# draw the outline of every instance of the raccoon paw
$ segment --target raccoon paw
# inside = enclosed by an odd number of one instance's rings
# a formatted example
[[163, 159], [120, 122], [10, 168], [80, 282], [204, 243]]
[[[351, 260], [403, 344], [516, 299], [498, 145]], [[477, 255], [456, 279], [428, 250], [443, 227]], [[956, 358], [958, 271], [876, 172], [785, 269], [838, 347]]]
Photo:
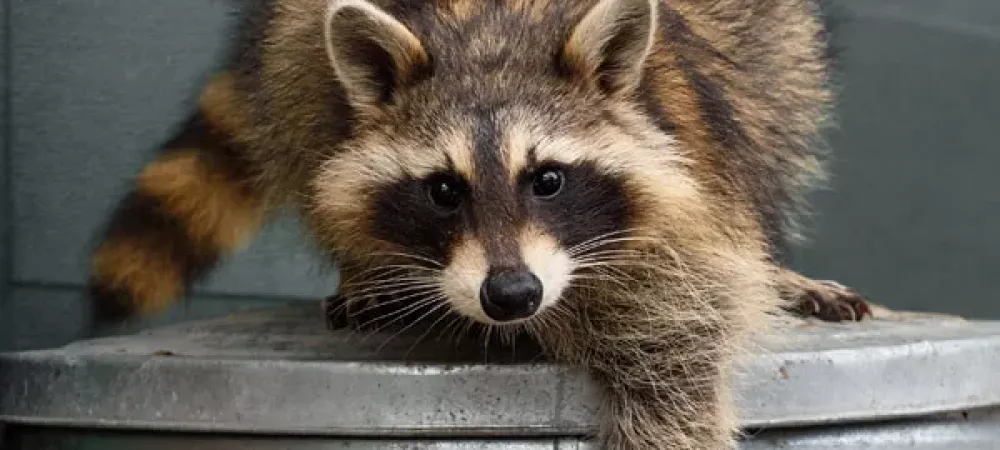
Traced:
[[785, 298], [790, 302], [786, 309], [803, 317], [814, 317], [821, 320], [830, 322], [851, 321], [861, 321], [866, 316], [872, 317], [872, 310], [868, 301], [855, 291], [835, 281], [829, 280], [814, 280], [796, 273], [786, 276], [781, 287]]
[[350, 325], [346, 305], [338, 295], [332, 295], [323, 299], [321, 303], [321, 309], [325, 319], [325, 323], [328, 330], [333, 331], [346, 328]]
[[324, 299], [322, 303], [322, 309], [326, 319], [327, 328], [332, 331], [347, 328], [357, 332], [378, 331], [388, 326], [394, 317], [391, 313], [387, 313], [387, 307], [376, 304], [347, 302], [338, 295], [333, 295]]

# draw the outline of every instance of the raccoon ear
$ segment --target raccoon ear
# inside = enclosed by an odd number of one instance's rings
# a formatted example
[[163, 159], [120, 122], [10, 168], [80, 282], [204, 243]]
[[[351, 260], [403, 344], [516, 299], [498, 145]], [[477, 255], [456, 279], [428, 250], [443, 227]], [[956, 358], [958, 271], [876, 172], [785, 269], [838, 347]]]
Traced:
[[572, 75], [613, 95], [632, 92], [637, 88], [641, 80], [643, 67], [654, 42], [656, 27], [656, 5], [659, 0], [599, 0], [574, 27], [562, 50], [562, 62]]
[[327, 54], [339, 80], [344, 87], [350, 103], [363, 114], [377, 113], [378, 109], [391, 101], [395, 90], [412, 82], [429, 67], [429, 57], [420, 40], [403, 24], [379, 8], [364, 0], [330, 0], [327, 11], [324, 34]]

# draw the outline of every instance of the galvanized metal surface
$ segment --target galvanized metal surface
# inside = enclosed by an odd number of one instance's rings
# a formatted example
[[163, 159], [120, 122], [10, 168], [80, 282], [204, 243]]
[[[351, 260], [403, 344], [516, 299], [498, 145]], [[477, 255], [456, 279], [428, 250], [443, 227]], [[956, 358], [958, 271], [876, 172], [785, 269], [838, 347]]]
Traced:
[[741, 446], [741, 450], [777, 450], [781, 449], [812, 450], [1000, 450], [1000, 408], [986, 411], [952, 414], [945, 417], [900, 421], [892, 423], [879, 423], [850, 426], [832, 426], [816, 428], [782, 429], [764, 432], [750, 438]]
[[[327, 332], [316, 307], [295, 307], [244, 313], [217, 320], [180, 325], [136, 335], [82, 342], [59, 349], [0, 355], [0, 422], [135, 429], [356, 436], [579, 436], [594, 429], [598, 393], [587, 375], [542, 361], [521, 346], [516, 356], [493, 349], [485, 353], [497, 362], [484, 362], [481, 349], [401, 338], [388, 341], [379, 353], [380, 337], [364, 339], [352, 334]], [[736, 383], [744, 427], [778, 427], [881, 420], [1000, 405], [1000, 323], [914, 318], [854, 324], [796, 323], [775, 336], [764, 337], [761, 351], [742, 360]]]
[[[596, 450], [594, 443], [579, 437], [519, 439], [414, 439], [410, 440], [272, 436], [245, 436], [159, 433], [154, 432], [120, 433], [97, 430], [18, 427], [11, 431], [5, 450], [172, 450], [182, 448], [190, 450], [435, 450]], [[833, 426], [816, 429], [774, 430], [755, 433], [741, 443], [740, 450], [775, 450], [780, 449], [825, 450], [995, 450], [1000, 447], [1000, 409], [964, 416], [960, 414], [917, 421], [849, 426]]]

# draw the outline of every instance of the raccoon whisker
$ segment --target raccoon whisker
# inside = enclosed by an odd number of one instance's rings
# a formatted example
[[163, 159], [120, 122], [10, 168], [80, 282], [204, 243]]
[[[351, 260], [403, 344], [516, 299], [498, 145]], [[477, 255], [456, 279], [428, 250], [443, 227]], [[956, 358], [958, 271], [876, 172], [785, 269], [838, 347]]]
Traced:
[[443, 269], [444, 265], [439, 262], [429, 258], [415, 254], [398, 252], [376, 252], [371, 255], [376, 256], [391, 256], [405, 258], [423, 262], [430, 264], [435, 267]]
[[[441, 296], [430, 303], [438, 302], [438, 305], [432, 308], [389, 337], [385, 339], [376, 351], [379, 351], [393, 339], [401, 335], [414, 326], [429, 316], [443, 308], [447, 308], [448, 306], [447, 302], [443, 301], [445, 297]], [[433, 323], [436, 324], [437, 320]]]
[[567, 251], [572, 254], [579, 249], [602, 240], [615, 236], [631, 233], [636, 229], [623, 229], [610, 232], [595, 236], [568, 248]]
[[[511, 349], [511, 357], [516, 359], [516, 333], [510, 329], [506, 330], [501, 330], [502, 336], [501, 338], [505, 345], [509, 345]], [[519, 328], [523, 329], [523, 324]]]
[[[574, 273], [578, 272], [583, 273], [594, 272], [599, 269], [604, 268], [613, 268], [617, 270], [624, 268], [639, 269], [639, 266], [631, 267], [633, 262], [644, 262], [639, 259], [626, 259], [619, 256], [610, 257], [575, 263], [573, 270]], [[627, 278], [629, 276], [622, 273], [617, 274]]]
[[372, 292], [387, 292], [392, 289], [419, 286], [434, 286], [438, 284], [436, 280], [424, 277], [415, 277], [407, 279], [396, 279], [391, 281], [381, 282], [374, 282], [349, 286], [342, 289], [342, 291], [346, 292], [351, 296], [355, 296]]
[[585, 262], [596, 259], [605, 258], [612, 256], [623, 256], [628, 257], [643, 258], [648, 256], [647, 252], [643, 252], [636, 250], [618, 249], [616, 250], [605, 250], [587, 253], [577, 256], [571, 258], [576, 262]]
[[[582, 255], [590, 251], [605, 248], [610, 245], [628, 241], [620, 240], [628, 238], [620, 238], [618, 239], [609, 239], [593, 242], [585, 246], [573, 249], [566, 250], [566, 253], [573, 257]], [[634, 240], [633, 238], [628, 240]]]
[[[355, 315], [363, 313], [370, 310], [385, 306], [399, 303], [419, 296], [434, 294], [436, 289], [432, 288], [429, 288], [423, 290], [412, 292], [400, 297], [392, 297], [388, 300], [384, 301], [376, 301], [353, 313]], [[351, 302], [359, 302], [376, 296], [370, 296], [372, 297], [351, 298]]]
[[390, 317], [397, 316], [392, 320], [383, 324], [372, 332], [372, 334], [376, 334], [383, 329], [402, 318], [408, 316], [410, 312], [419, 308], [440, 300], [445, 297], [442, 295], [435, 295], [437, 296], [423, 298], [415, 302], [400, 309], [387, 312], [363, 323], [359, 328], [364, 328], [364, 327]]
[[[574, 273], [594, 273], [602, 269], [614, 269], [618, 271], [622, 270], [625, 268], [639, 269], [639, 267], [630, 267], [633, 261], [620, 259], [609, 259], [597, 260], [582, 263], [574, 265]], [[619, 275], [627, 278], [631, 276], [623, 273], [617, 273]]]
[[366, 269], [358, 273], [343, 281], [342, 284], [352, 284], [358, 282], [357, 280], [364, 278], [363, 282], [367, 280], [378, 280], [391, 278], [391, 274], [395, 274], [401, 272], [429, 272], [433, 274], [441, 273], [439, 269], [423, 267], [424, 266], [393, 264], [388, 264], [384, 265], [378, 265]]
[[630, 264], [614, 264], [613, 261], [602, 261], [580, 265], [579, 264], [578, 269], [583, 270], [589, 270], [605, 277], [605, 281], [611, 281], [622, 287], [627, 287], [624, 281], [628, 281], [638, 285], [643, 284], [636, 277], [624, 271], [624, 267], [628, 267]]
[[592, 248], [574, 255], [574, 258], [582, 258], [597, 255], [617, 252], [631, 254], [640, 254], [644, 255], [648, 253], [638, 249], [620, 248], [614, 249], [606, 249], [602, 250], [598, 248]]
[[[639, 275], [643, 273], [642, 268], [647, 272], [655, 272], [660, 273], [671, 272], [675, 269], [669, 265], [656, 262], [650, 262], [650, 256], [643, 253], [609, 252], [598, 254], [572, 260], [574, 272], [581, 271], [593, 271], [601, 268], [605, 268], [624, 278], [635, 281], [634, 275]], [[627, 274], [623, 269], [629, 269]]]
[[344, 289], [343, 291], [347, 297], [364, 298], [383, 295], [390, 295], [394, 293], [398, 293], [397, 289], [402, 289], [404, 293], [408, 288], [425, 287], [433, 287], [439, 284], [430, 280], [410, 280], [393, 283], [376, 284], [359, 289], [356, 286], [349, 289]]
[[599, 267], [609, 267], [613, 266], [618, 267], [646, 269], [658, 274], [667, 274], [674, 275], [678, 272], [666, 266], [654, 264], [638, 260], [624, 260], [619, 259], [615, 260], [604, 260], [597, 262], [581, 264], [576, 267], [579, 269], [585, 269]]
[[506, 338], [507, 342], [511, 347], [513, 351], [516, 344], [518, 335], [523, 333], [525, 325], [523, 322], [516, 327], [508, 327], [503, 331], [507, 335]]
[[591, 254], [580, 255], [572, 258], [572, 261], [578, 264], [590, 262], [598, 262], [603, 260], [624, 259], [629, 259], [641, 261], [648, 260], [650, 256], [649, 254], [642, 252], [623, 250], [608, 250], [600, 252], [595, 252]]
[[602, 248], [614, 244], [633, 242], [660, 242], [660, 240], [655, 238], [636, 236], [624, 237], [604, 240], [592, 243], [586, 246], [566, 252], [571, 256], [579, 256], [589, 251]]
[[385, 263], [376, 263], [372, 262], [369, 267], [353, 275], [349, 280], [355, 280], [359, 278], [366, 278], [374, 276], [384, 276], [390, 273], [394, 273], [402, 271], [429, 272], [436, 273], [440, 272], [440, 269], [432, 267], [423, 266], [415, 264]]
[[625, 283], [611, 277], [606, 276], [599, 278], [595, 277], [581, 280], [585, 282], [572, 282], [572, 286], [579, 288], [584, 291], [600, 293], [603, 290], [608, 289], [607, 283], [614, 284], [619, 289], [628, 289], [628, 287]]
[[575, 273], [570, 276], [571, 284], [574, 279], [609, 282], [617, 285], [622, 288], [627, 288], [627, 286], [622, 280], [617, 277], [612, 276], [595, 269], [594, 274], [587, 274]]
[[456, 342], [464, 336], [468, 336], [474, 328], [478, 326], [478, 323], [470, 319], [465, 318], [464, 322], [464, 327], [460, 327], [457, 331], [456, 337]]
[[[419, 311], [419, 308], [432, 305], [436, 302], [442, 301], [444, 299], [429, 299], [416, 303], [406, 308], [400, 310], [385, 314], [378, 319], [371, 319], [367, 324], [390, 317], [394, 318], [382, 324], [375, 329], [366, 334], [363, 340], [367, 340], [377, 335], [394, 323]], [[393, 335], [383, 339], [383, 343], [379, 347], [380, 350], [393, 338], [398, 334], [398, 332]]]
[[342, 280], [341, 285], [349, 285], [356, 282], [360, 279], [368, 279], [374, 277], [385, 277], [395, 273], [402, 272], [409, 269], [401, 266], [373, 266], [375, 267], [370, 267], [358, 273], [354, 274], [349, 278]]
[[544, 327], [545, 320], [543, 317], [539, 316], [530, 321], [526, 323], [524, 327], [527, 333], [532, 336], [537, 336], [538, 331], [538, 325], [543, 325]]
[[[641, 273], [634, 273], [634, 271], [626, 271], [626, 269], [634, 269], [635, 265], [629, 264], [619, 265], [611, 263], [613, 264], [605, 264], [599, 267], [594, 267], [595, 272], [611, 277], [624, 279], [637, 285], [641, 285], [648, 284], [648, 275]], [[666, 274], [664, 271], [661, 275]]]
[[375, 264], [373, 268], [366, 270], [366, 272], [381, 269], [389, 269], [408, 270], [426, 272], [439, 273], [443, 269], [412, 264], [384, 263], [386, 264]]
[[[402, 359], [407, 359], [409, 355], [418, 344], [429, 335], [436, 325], [450, 316], [446, 313], [444, 313], [436, 320], [429, 325], [426, 330], [421, 336], [417, 338], [404, 355]], [[432, 312], [440, 309], [442, 307], [438, 305], [438, 307], [431, 311]], [[442, 302], [442, 305], [447, 307], [448, 306], [447, 302]]]
[[[456, 333], [453, 337], [458, 337], [457, 333], [460, 329], [461, 325], [464, 318], [461, 314], [452, 314], [453, 318], [445, 325], [438, 336], [437, 340], [444, 338], [450, 333]], [[455, 328], [454, 332], [451, 328]]]
[[618, 256], [646, 261], [650, 259], [654, 256], [649, 252], [638, 250], [621, 248], [623, 249], [612, 249], [586, 253], [572, 257], [573, 261], [578, 262], [584, 262], [596, 259], [605, 259]]
[[568, 286], [574, 289], [590, 292], [600, 292], [601, 288], [599, 285], [580, 283], [570, 281]]
[[416, 273], [407, 273], [403, 274], [398, 274], [391, 276], [367, 278], [363, 280], [358, 280], [348, 283], [343, 283], [347, 286], [354, 287], [366, 286], [404, 281], [417, 280], [430, 280], [435, 279], [432, 277], [434, 276]]
[[588, 245], [575, 248], [575, 253], [580, 253], [588, 249], [599, 248], [610, 244], [626, 242], [651, 242], [658, 243], [663, 241], [658, 238], [647, 236], [625, 236], [616, 238], [604, 239], [590, 243]]
[[387, 267], [416, 271], [435, 273], [441, 273], [443, 269], [435, 267], [430, 267], [411, 264], [382, 264], [383, 267]]
[[604, 240], [610, 236], [598, 236], [598, 238], [590, 239], [587, 240], [567, 248], [566, 252], [571, 255], [577, 255], [595, 247], [600, 247], [604, 245]]
[[325, 310], [324, 313], [327, 317], [332, 316], [336, 316], [347, 307], [348, 302], [344, 301], [339, 301], [337, 306], [330, 310]]
[[[546, 329], [553, 329], [557, 328], [561, 330], [564, 324], [575, 322], [564, 320], [571, 315], [570, 311], [561, 303], [557, 303], [538, 316], [529, 321], [526, 327], [530, 333], [536, 336], [540, 335], [539, 327]], [[556, 335], [566, 335], [564, 331], [558, 331]]]
[[490, 336], [491, 336], [492, 332], [495, 327], [491, 324], [487, 324], [484, 331], [483, 352], [484, 359], [488, 362], [488, 356]]
[[627, 267], [633, 262], [644, 262], [643, 259], [623, 257], [619, 255], [607, 255], [606, 257], [600, 258], [595, 258], [590, 260], [578, 261], [574, 261], [574, 271], [591, 271], [595, 268], [598, 268], [606, 266]]
[[439, 287], [433, 283], [425, 284], [412, 284], [386, 290], [372, 288], [365, 292], [353, 293], [348, 293], [345, 295], [350, 301], [355, 302], [366, 300], [379, 297], [392, 297], [399, 294], [418, 295], [423, 292], [433, 292]]
[[364, 295], [360, 295], [356, 296], [352, 295], [344, 296], [353, 305], [365, 305], [363, 309], [351, 313], [355, 315], [368, 310], [368, 306], [376, 307], [380, 306], [396, 304], [408, 300], [427, 295], [436, 294], [437, 286], [419, 286], [402, 289], [398, 289], [384, 293], [380, 292], [371, 292]]
[[509, 357], [516, 358], [516, 340], [517, 334], [525, 329], [526, 323], [519, 323], [515, 325], [503, 325], [495, 327], [497, 332], [497, 337], [502, 346], [511, 348]]

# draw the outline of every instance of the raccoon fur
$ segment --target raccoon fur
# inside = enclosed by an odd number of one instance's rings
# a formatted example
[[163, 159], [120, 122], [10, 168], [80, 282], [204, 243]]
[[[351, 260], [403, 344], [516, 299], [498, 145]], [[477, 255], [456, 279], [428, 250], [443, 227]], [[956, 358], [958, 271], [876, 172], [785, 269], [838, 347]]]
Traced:
[[819, 136], [831, 99], [825, 36], [817, 7], [812, 0], [257, 0], [249, 2], [231, 64], [205, 86], [198, 109], [139, 175], [111, 217], [94, 254], [90, 288], [97, 324], [161, 311], [224, 257], [248, 241], [278, 210], [290, 206], [300, 212], [317, 244], [340, 267], [343, 282], [336, 297], [352, 312], [386, 304], [401, 314], [437, 310], [494, 328], [528, 333], [555, 361], [588, 369], [607, 392], [599, 441], [608, 449], [726, 449], [734, 447], [738, 424], [728, 385], [732, 360], [771, 319], [788, 312], [830, 320], [859, 319], [870, 311], [862, 298], [842, 285], [810, 279], [787, 268], [782, 261], [786, 242], [794, 240], [805, 191], [823, 178]]

